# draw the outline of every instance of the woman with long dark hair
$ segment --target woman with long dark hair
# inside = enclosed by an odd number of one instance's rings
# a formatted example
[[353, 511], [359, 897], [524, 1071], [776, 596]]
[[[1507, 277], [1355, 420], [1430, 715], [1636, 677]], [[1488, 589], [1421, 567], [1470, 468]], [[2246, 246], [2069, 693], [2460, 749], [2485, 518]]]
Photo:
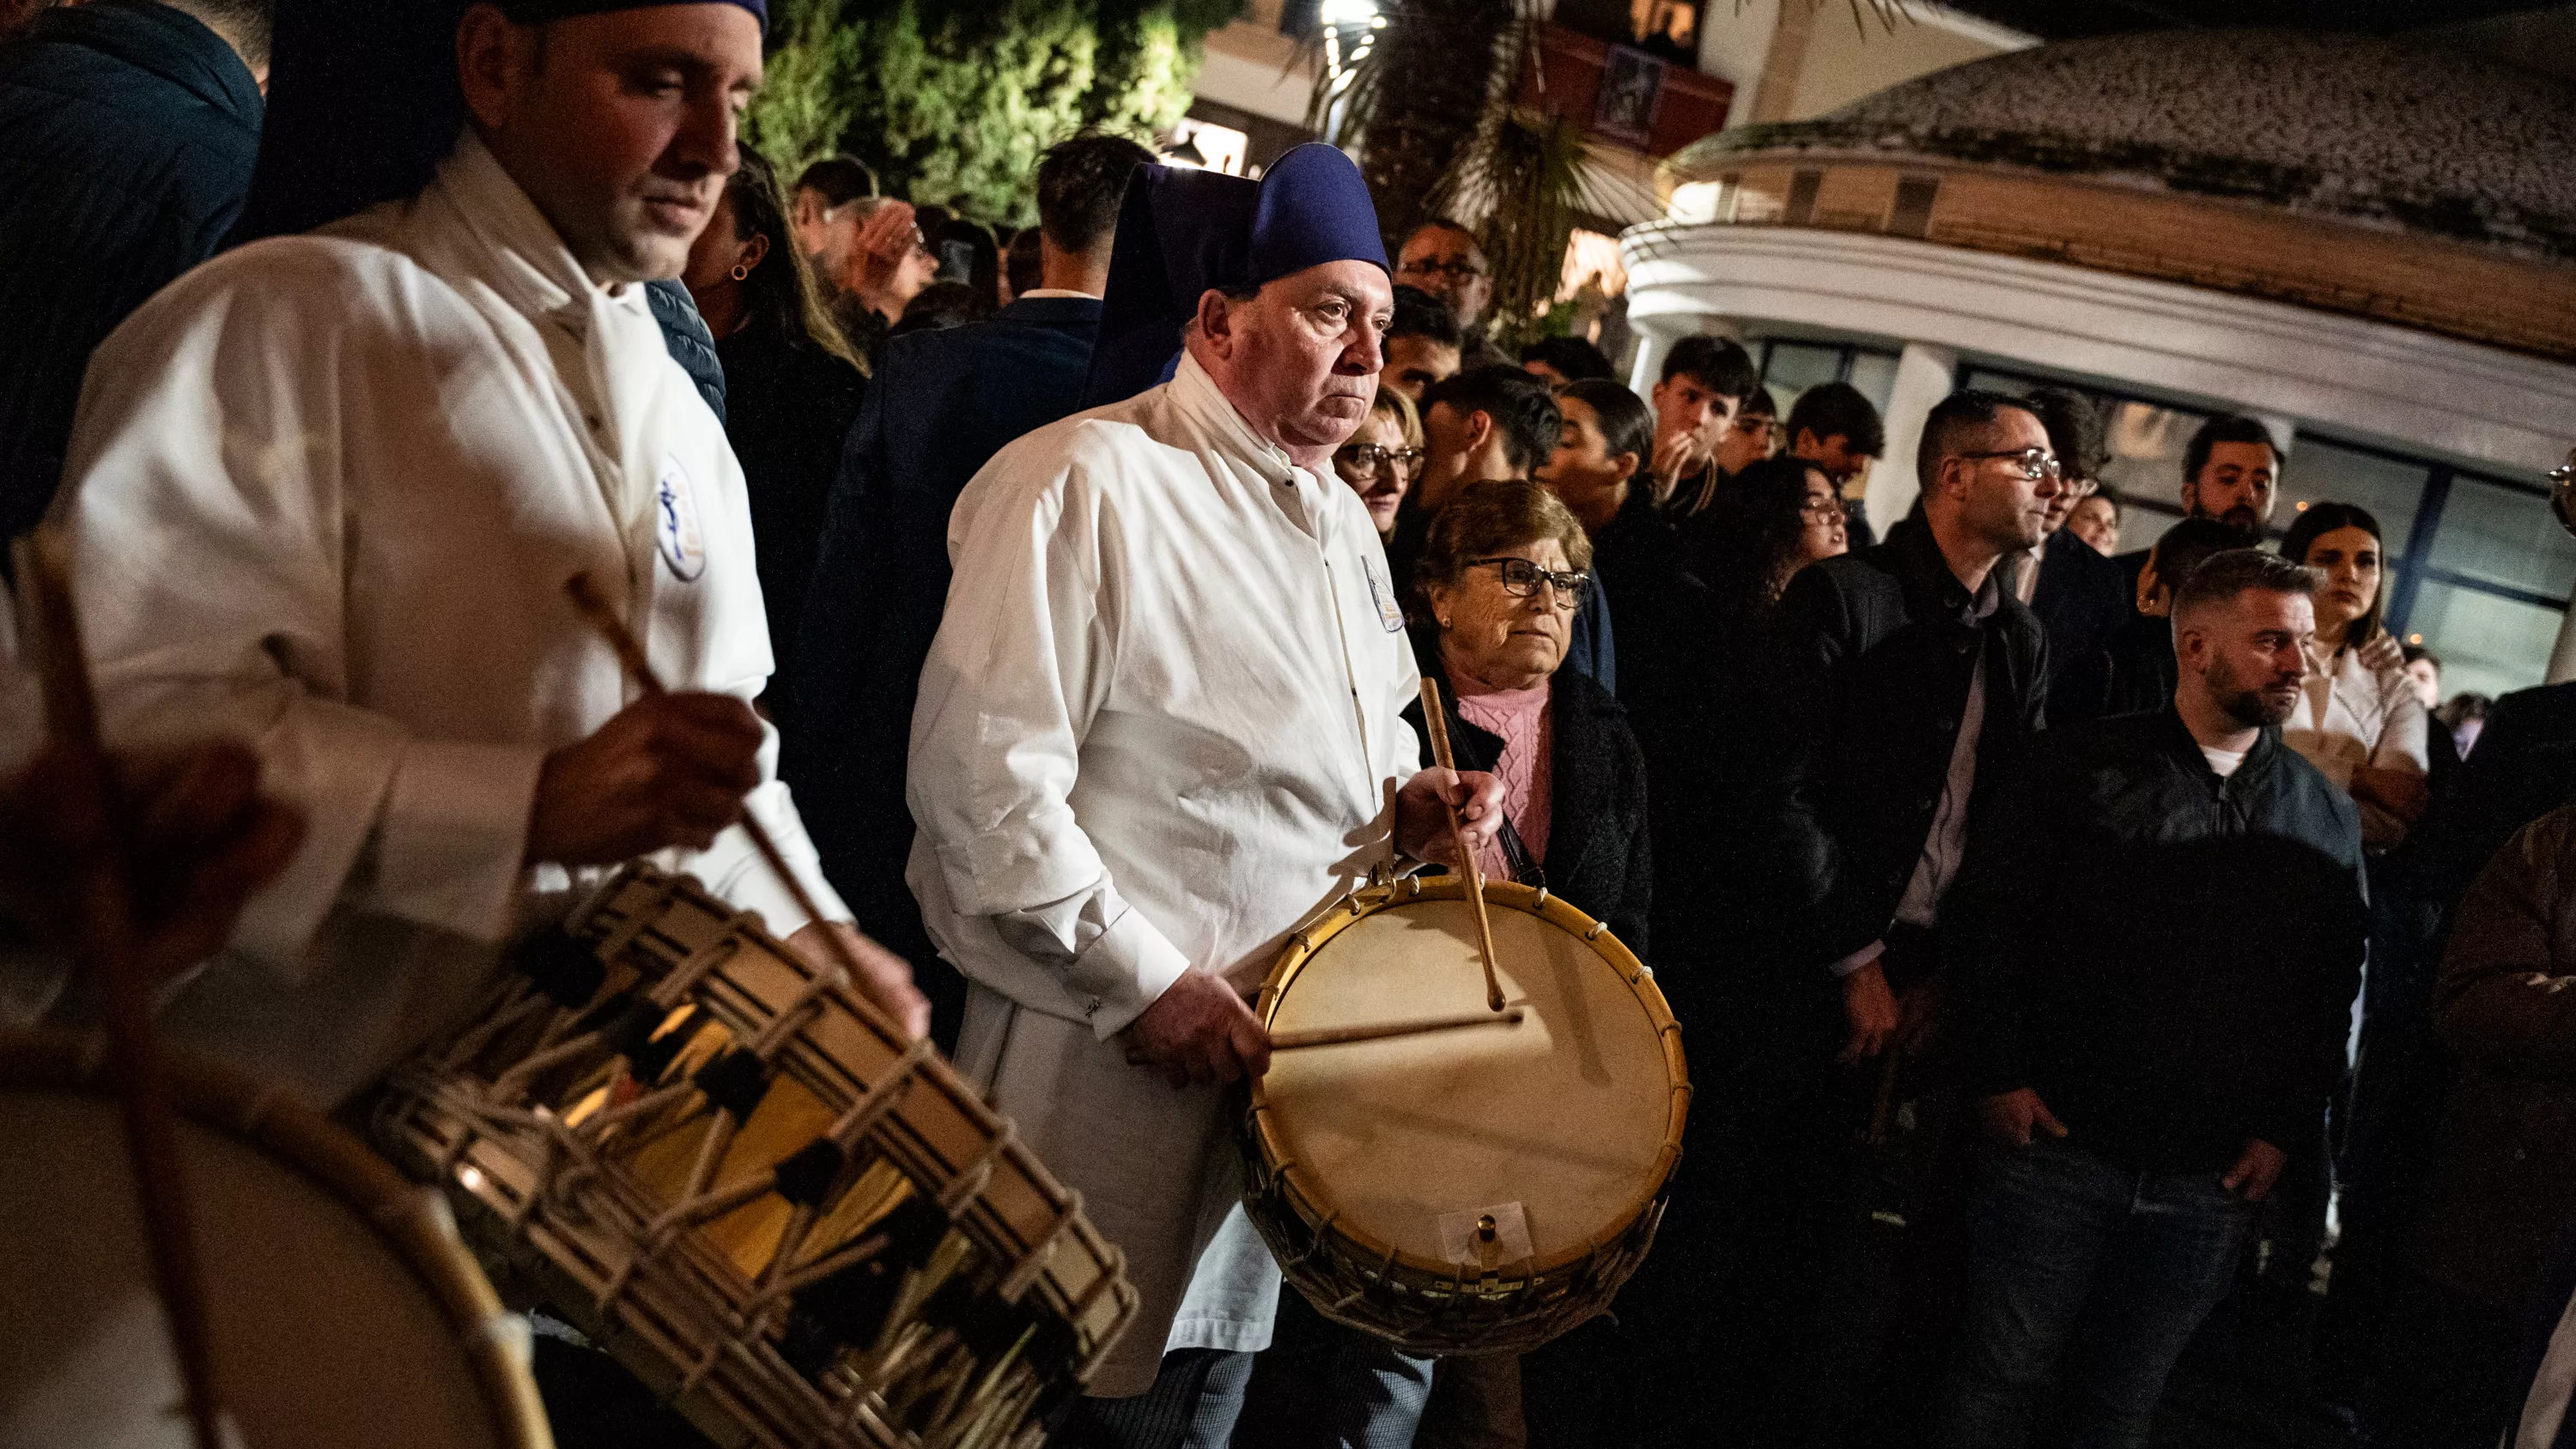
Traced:
[[748, 481], [759, 573], [774, 654], [772, 689], [794, 656], [792, 644], [843, 443], [861, 401], [867, 369], [833, 321], [791, 230], [770, 164], [748, 145], [738, 143], [741, 160], [713, 216], [692, 248], [682, 277], [711, 333], [726, 376], [726, 433]]
[[2320, 575], [2315, 600], [2316, 634], [2300, 705], [2283, 727], [2283, 741], [2350, 794], [2360, 809], [2365, 847], [2377, 853], [2397, 846], [2428, 803], [2428, 714], [2402, 664], [2376, 669], [2362, 659], [2362, 648], [2381, 634], [2386, 594], [2382, 534], [2375, 516], [2355, 505], [2322, 501], [2304, 509], [2283, 536], [2281, 556], [2308, 566]]

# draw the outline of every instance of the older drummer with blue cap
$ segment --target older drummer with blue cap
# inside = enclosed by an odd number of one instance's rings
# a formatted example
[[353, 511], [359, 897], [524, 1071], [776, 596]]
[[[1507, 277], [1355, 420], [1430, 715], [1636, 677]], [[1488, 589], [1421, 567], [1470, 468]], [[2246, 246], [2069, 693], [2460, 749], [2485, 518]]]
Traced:
[[1043, 1159], [1082, 1193], [1093, 1220], [1124, 1252], [1144, 1306], [1058, 1442], [1134, 1446], [1223, 1441], [1252, 1352], [1267, 1345], [1281, 1280], [1242, 1212], [1225, 1085], [1267, 1068], [1268, 1037], [1247, 1004], [1286, 935], [1379, 867], [1448, 856], [1443, 801], [1458, 805], [1478, 841], [1501, 820], [1500, 788], [1490, 777], [1424, 769], [1401, 711], [1419, 689], [1399, 594], [1366, 508], [1330, 469], [1329, 456], [1368, 416], [1393, 299], [1374, 210], [1356, 168], [1338, 150], [1311, 144], [1285, 154], [1261, 180], [1143, 167], [1124, 201], [1091, 381], [1095, 408], [1030, 434], [996, 455], [961, 494], [947, 534], [955, 573], [914, 714], [908, 799], [920, 828], [909, 875], [934, 940], [973, 982], [958, 1057]]

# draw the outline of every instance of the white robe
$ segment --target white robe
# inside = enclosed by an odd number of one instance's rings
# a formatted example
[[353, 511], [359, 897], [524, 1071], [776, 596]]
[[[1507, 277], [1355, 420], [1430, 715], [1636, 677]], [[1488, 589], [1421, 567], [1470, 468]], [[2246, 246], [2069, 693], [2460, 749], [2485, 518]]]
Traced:
[[[2364, 766], [2424, 775], [2429, 773], [2429, 717], [2402, 665], [2375, 671], [2362, 663], [2357, 649], [2334, 653], [2306, 679], [2292, 714], [2283, 725], [2283, 742], [2348, 793], [2355, 769]], [[2392, 848], [2405, 838], [2408, 824], [2373, 801], [2358, 801], [2364, 843], [2374, 851]]]
[[1169, 385], [1041, 429], [998, 453], [960, 495], [947, 535], [955, 573], [914, 713], [907, 798], [920, 829], [908, 875], [934, 940], [974, 982], [958, 1058], [1050, 1166], [1083, 1193], [1093, 1220], [1126, 1254], [1144, 1309], [1090, 1389], [1115, 1398], [1144, 1390], [1164, 1348], [1257, 1349], [1267, 1345], [1279, 1275], [1241, 1215], [1227, 1092], [1173, 1089], [1110, 1040], [1187, 969], [1210, 971], [1249, 993], [1291, 930], [1389, 860], [1392, 794], [1419, 767], [1418, 744], [1399, 713], [1419, 688], [1395, 588], [1367, 509], [1339, 479], [1298, 468], [1253, 433], [1193, 359]]
[[[283, 876], [253, 899], [229, 948], [172, 994], [163, 1019], [173, 1037], [291, 1083], [322, 1104], [342, 1099], [469, 1012], [514, 936], [558, 913], [603, 872], [522, 867], [525, 834], [543, 756], [594, 731], [634, 696], [615, 657], [565, 600], [565, 579], [586, 570], [627, 618], [671, 687], [755, 697], [771, 669], [744, 481], [718, 422], [666, 351], [639, 286], [594, 286], [538, 209], [470, 132], [423, 193], [305, 236], [264, 241], [210, 260], [153, 297], [98, 349], [86, 382], [57, 513], [73, 532], [77, 596], [110, 735], [126, 742], [237, 734], [260, 753], [266, 789], [306, 810], [308, 838]], [[735, 829], [704, 853], [663, 856], [786, 935], [807, 922]], [[775, 768], [772, 734], [749, 807], [799, 865], [819, 905], [842, 917]]]

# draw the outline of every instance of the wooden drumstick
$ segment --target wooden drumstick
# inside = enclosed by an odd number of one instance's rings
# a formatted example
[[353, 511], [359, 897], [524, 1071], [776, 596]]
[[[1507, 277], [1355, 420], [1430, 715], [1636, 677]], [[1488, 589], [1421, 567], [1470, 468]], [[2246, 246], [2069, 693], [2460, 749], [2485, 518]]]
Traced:
[[[668, 693], [637, 638], [584, 571], [569, 578], [564, 588], [579, 612], [612, 648], [641, 692], [650, 697]], [[738, 822], [753, 846], [810, 921], [821, 925], [827, 918], [756, 816], [746, 810]], [[840, 932], [827, 929], [821, 933], [831, 953], [857, 988], [868, 979], [866, 970]]]
[[168, 1089], [155, 1048], [150, 996], [132, 912], [133, 884], [112, 807], [113, 791], [68, 578], [67, 545], [55, 528], [41, 527], [14, 543], [22, 626], [35, 656], [50, 743], [62, 758], [64, 787], [54, 804], [71, 822], [82, 849], [72, 864], [77, 878], [75, 953], [99, 979], [111, 1077], [117, 1086], [126, 1139], [158, 1295], [167, 1315], [188, 1419], [198, 1449], [219, 1449], [222, 1443], [206, 1299]]
[[1324, 1028], [1270, 1034], [1270, 1048], [1274, 1052], [1369, 1041], [1382, 1040], [1482, 1026], [1520, 1024], [1526, 1015], [1522, 1009], [1514, 1008], [1498, 1015], [1491, 1012], [1340, 1028]]
[[[1460, 859], [1476, 924], [1489, 1010], [1498, 1013], [1504, 1011], [1505, 999], [1499, 984], [1489, 916], [1483, 894], [1483, 878], [1455, 807], [1442, 801]], [[1454, 758], [1445, 726], [1445, 713], [1436, 679], [1424, 678], [1421, 682], [1421, 703], [1435, 761], [1441, 768], [1455, 772]]]

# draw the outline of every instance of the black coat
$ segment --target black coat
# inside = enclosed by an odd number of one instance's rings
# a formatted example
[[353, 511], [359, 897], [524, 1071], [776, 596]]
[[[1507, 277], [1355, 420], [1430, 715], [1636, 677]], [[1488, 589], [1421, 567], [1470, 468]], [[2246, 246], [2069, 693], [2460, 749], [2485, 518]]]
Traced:
[[2425, 819], [2410, 834], [2406, 847], [2431, 902], [2447, 909], [2513, 834], [2534, 819], [2576, 798], [2576, 682], [2513, 691], [2496, 701], [2474, 746], [2447, 790], [2437, 796]]
[[7, 347], [0, 350], [0, 536], [15, 536], [42, 517], [57, 483], [86, 364], [98, 344], [146, 298], [217, 249], [238, 219], [250, 182], [265, 108], [251, 73], [228, 44], [192, 15], [146, 0], [97, 0], [46, 11], [0, 46], [0, 317], [7, 318]]
[[754, 530], [756, 563], [776, 662], [771, 691], [779, 699], [792, 692], [798, 633], [824, 527], [827, 503], [846, 442], [868, 386], [853, 364], [800, 339], [792, 341], [765, 321], [756, 319], [714, 344], [714, 356], [721, 360], [726, 402], [721, 418], [745, 476]]
[[2045, 541], [2037, 587], [2029, 604], [2046, 631], [2049, 654], [2048, 708], [2052, 725], [2061, 726], [2113, 713], [2114, 649], [2122, 629], [2134, 616], [2134, 596], [2124, 588], [2122, 567], [2070, 532], [2062, 528]]
[[1076, 410], [1099, 324], [1100, 302], [1082, 298], [1020, 299], [988, 322], [887, 340], [833, 479], [798, 640], [796, 679], [782, 710], [782, 775], [791, 783], [826, 873], [869, 933], [914, 960], [946, 1033], [963, 1001], [963, 984], [937, 962], [903, 875], [915, 828], [904, 799], [910, 724], [920, 672], [942, 617], [951, 572], [946, 538], [949, 516], [966, 483], [1005, 445]]
[[2314, 1148], [2329, 1093], [2342, 1077], [2349, 1016], [2368, 934], [2357, 808], [2267, 728], [2233, 774], [2221, 780], [2178, 715], [2170, 710], [2051, 730], [1995, 790], [1975, 824], [1967, 869], [1945, 905], [1944, 957], [1955, 979], [1965, 1087], [1978, 1096], [2031, 1087], [2070, 1130], [2069, 1142], [2149, 1172], [2223, 1171], [2253, 1137], [2293, 1153]]
[[[1555, 895], [1608, 926], [1641, 960], [1647, 960], [1653, 873], [1647, 818], [1647, 784], [1644, 758], [1621, 703], [1589, 679], [1560, 669], [1550, 682], [1550, 818], [1543, 884]], [[1426, 675], [1442, 681], [1449, 737], [1460, 770], [1489, 770], [1501, 754], [1501, 738], [1463, 720], [1439, 663], [1436, 642], [1416, 634], [1416, 651]], [[1424, 760], [1431, 758], [1418, 700], [1406, 708], [1405, 718], [1423, 740]]]
[[2047, 650], [2041, 625], [2030, 610], [2003, 592], [1982, 622], [1970, 619], [1975, 601], [1952, 573], [1927, 525], [1900, 525], [1883, 545], [1808, 566], [1795, 576], [1780, 603], [1767, 720], [1770, 758], [1755, 786], [1762, 803], [1748, 857], [1764, 863], [1764, 879], [1745, 883], [1751, 896], [1770, 904], [1782, 965], [1825, 979], [1825, 967], [1884, 937], [1921, 855], [1945, 784], [1976, 662], [1984, 658], [1984, 715], [1976, 753], [1978, 782], [1998, 780], [2042, 727]]

